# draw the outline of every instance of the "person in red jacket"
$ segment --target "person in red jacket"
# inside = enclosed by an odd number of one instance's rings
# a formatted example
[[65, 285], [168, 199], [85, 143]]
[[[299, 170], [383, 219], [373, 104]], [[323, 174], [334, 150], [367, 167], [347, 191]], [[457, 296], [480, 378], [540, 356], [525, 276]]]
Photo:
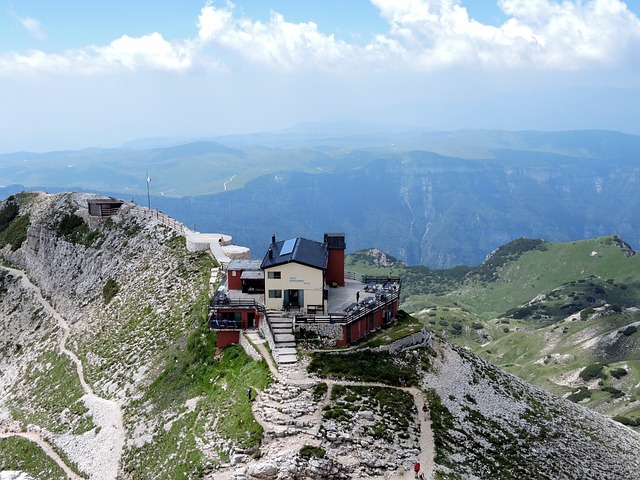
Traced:
[[417, 479], [420, 471], [420, 464], [417, 460], [414, 465], [415, 478]]

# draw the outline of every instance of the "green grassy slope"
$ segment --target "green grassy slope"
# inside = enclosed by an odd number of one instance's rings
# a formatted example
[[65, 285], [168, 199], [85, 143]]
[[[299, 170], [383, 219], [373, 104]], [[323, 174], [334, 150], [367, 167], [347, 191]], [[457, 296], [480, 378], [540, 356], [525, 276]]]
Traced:
[[[460, 267], [448, 270], [431, 270], [424, 267], [406, 267], [399, 264], [380, 266], [364, 251], [347, 257], [347, 270], [381, 274], [392, 270], [403, 278], [403, 308], [414, 315], [434, 331], [455, 343], [466, 346], [493, 363], [527, 380], [559, 395], [571, 395], [573, 399], [612, 416], [620, 415], [633, 420], [640, 417], [640, 390], [636, 387], [640, 378], [640, 334], [636, 329], [640, 322], [640, 258], [640, 257], [615, 235], [576, 242], [556, 243], [519, 239], [498, 249], [479, 267]], [[601, 377], [583, 380], [579, 375], [584, 368], [593, 364], [603, 365]]]

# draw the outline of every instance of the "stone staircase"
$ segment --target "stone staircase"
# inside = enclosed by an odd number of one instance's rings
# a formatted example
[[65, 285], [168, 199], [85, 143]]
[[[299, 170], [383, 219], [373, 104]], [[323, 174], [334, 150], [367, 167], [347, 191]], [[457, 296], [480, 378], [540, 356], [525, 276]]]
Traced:
[[296, 344], [293, 329], [293, 318], [276, 315], [268, 317], [274, 337], [275, 349], [273, 353], [274, 358], [279, 365], [286, 364], [293, 364], [297, 363]]

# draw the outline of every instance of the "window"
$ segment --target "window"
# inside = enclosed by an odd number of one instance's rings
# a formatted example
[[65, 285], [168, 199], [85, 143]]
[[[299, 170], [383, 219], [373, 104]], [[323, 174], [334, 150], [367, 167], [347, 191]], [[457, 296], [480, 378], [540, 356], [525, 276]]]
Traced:
[[269, 271], [268, 274], [268, 278], [271, 279], [281, 279], [281, 272], [279, 271]]
[[237, 273], [235, 270], [232, 270], [232, 276], [235, 277]]
[[282, 298], [282, 290], [280, 289], [275, 289], [273, 290], [269, 290], [268, 294], [269, 298]]

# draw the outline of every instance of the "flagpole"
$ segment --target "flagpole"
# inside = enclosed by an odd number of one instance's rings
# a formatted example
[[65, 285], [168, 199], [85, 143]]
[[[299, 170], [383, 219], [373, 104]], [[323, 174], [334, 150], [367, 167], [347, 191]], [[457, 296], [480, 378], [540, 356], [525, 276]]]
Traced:
[[150, 193], [149, 189], [150, 179], [148, 172], [147, 173], [147, 192], [148, 206], [149, 211], [150, 209]]

